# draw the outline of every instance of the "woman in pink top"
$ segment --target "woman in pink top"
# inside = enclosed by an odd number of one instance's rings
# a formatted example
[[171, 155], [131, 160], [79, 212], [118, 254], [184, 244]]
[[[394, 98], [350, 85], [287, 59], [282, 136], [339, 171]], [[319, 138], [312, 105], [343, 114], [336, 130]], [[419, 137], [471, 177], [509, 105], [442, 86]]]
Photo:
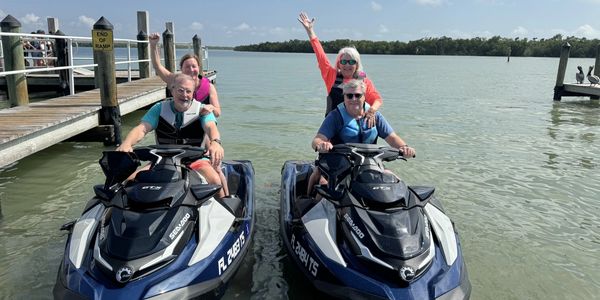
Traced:
[[310, 19], [305, 12], [301, 12], [298, 19], [305, 29], [307, 33], [314, 52], [315, 52], [322, 77], [325, 83], [328, 94], [326, 114], [337, 107], [338, 103], [343, 103], [343, 94], [340, 85], [352, 79], [362, 79], [365, 83], [366, 88], [365, 93], [366, 102], [370, 105], [365, 117], [368, 118], [370, 126], [375, 124], [374, 114], [382, 104], [382, 99], [372, 82], [363, 71], [359, 52], [353, 47], [346, 47], [341, 49], [337, 54], [335, 65], [331, 65], [313, 28], [316, 19]]
[[[195, 99], [205, 104], [202, 109], [202, 114], [207, 114], [211, 112], [217, 117], [220, 117], [221, 111], [217, 92], [215, 86], [210, 83], [205, 77], [203, 77], [200, 59], [196, 55], [190, 54], [185, 54], [180, 61], [180, 68], [182, 73], [189, 75], [195, 78], [197, 89], [195, 93]], [[170, 84], [176, 74], [172, 73], [161, 64], [159, 49], [157, 45], [160, 39], [159, 33], [152, 33], [149, 37], [151, 60], [156, 73], [165, 83]]]

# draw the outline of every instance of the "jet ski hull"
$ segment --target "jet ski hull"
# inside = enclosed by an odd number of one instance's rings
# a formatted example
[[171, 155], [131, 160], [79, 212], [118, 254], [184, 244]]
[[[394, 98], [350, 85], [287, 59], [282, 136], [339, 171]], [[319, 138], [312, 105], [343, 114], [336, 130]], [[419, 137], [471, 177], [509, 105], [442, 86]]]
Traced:
[[[458, 254], [452, 265], [446, 265], [443, 254], [439, 246], [435, 246], [435, 255], [427, 270], [415, 280], [409, 283], [403, 281], [396, 276], [392, 277], [372, 270], [359, 258], [355, 257], [346, 243], [340, 243], [334, 226], [329, 230], [324, 230], [316, 234], [311, 234], [309, 227], [315, 222], [321, 222], [325, 215], [329, 215], [328, 219], [314, 227], [323, 228], [331, 225], [333, 221], [331, 214], [335, 215], [335, 209], [324, 200], [318, 202], [313, 198], [306, 196], [307, 181], [314, 167], [313, 162], [301, 161], [286, 161], [282, 169], [282, 176], [280, 202], [280, 225], [282, 239], [290, 257], [315, 288], [321, 292], [337, 298], [350, 299], [469, 299], [471, 288], [466, 267], [462, 257], [459, 238], [455, 235]], [[324, 250], [320, 245], [338, 245]]]

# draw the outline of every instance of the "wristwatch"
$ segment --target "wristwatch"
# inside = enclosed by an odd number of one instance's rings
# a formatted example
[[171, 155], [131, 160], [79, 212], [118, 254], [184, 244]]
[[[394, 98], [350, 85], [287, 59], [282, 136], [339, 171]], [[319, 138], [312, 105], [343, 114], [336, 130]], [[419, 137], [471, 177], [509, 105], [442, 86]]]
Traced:
[[214, 139], [212, 139], [211, 142], [215, 142], [221, 145], [222, 145], [222, 143], [220, 139], [216, 138]]

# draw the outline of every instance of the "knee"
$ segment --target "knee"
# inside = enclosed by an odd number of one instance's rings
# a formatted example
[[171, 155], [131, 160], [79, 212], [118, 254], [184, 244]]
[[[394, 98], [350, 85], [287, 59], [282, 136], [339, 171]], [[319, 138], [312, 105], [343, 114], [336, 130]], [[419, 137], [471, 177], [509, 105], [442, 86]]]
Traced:
[[203, 176], [204, 176], [208, 183], [213, 184], [219, 184], [220, 186], [221, 182], [220, 177], [216, 170], [210, 166], [203, 168], [199, 170]]

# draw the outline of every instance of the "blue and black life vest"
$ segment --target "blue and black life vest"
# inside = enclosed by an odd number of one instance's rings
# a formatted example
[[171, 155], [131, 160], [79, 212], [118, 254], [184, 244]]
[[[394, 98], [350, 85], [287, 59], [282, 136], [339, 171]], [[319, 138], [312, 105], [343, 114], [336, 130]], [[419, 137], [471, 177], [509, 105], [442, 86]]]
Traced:
[[[342, 122], [342, 128], [331, 140], [331, 144], [352, 143], [357, 143], [374, 144], [377, 142], [378, 132], [376, 126], [368, 128], [364, 118], [356, 119], [351, 116], [347, 111], [344, 103], [340, 103], [335, 110], [335, 113], [339, 116], [338, 118], [339, 122]], [[366, 102], [364, 109], [367, 110], [371, 107]]]
[[201, 146], [204, 138], [204, 131], [200, 121], [201, 117], [200, 112], [202, 105], [199, 101], [191, 101], [191, 106], [187, 111], [183, 112], [183, 117], [181, 121], [181, 125], [178, 127], [176, 123], [177, 114], [173, 112], [172, 105], [173, 100], [171, 99], [163, 102], [161, 106], [161, 110], [158, 125], [155, 130], [156, 140], [157, 144], [171, 144]]

